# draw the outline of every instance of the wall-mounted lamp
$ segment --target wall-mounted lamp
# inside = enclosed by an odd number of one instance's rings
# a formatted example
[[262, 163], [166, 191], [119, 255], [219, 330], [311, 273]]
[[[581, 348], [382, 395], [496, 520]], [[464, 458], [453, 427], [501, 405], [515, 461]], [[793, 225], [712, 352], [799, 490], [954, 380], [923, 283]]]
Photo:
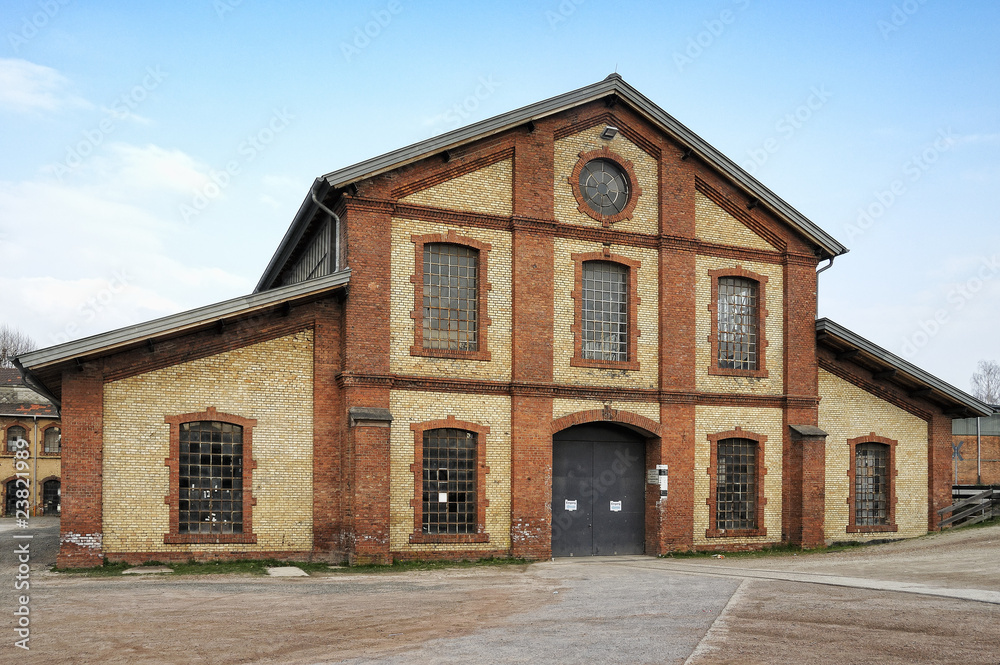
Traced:
[[618, 133], [618, 129], [611, 126], [607, 126], [600, 135], [602, 139], [609, 140], [613, 139]]

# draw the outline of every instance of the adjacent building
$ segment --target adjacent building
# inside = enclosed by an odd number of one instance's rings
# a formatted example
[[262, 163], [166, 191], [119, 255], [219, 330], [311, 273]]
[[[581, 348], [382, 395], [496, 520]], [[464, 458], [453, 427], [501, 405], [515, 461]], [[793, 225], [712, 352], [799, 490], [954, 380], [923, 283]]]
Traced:
[[66, 435], [61, 566], [97, 565], [103, 560], [275, 557], [385, 562], [399, 558], [548, 557], [756, 548], [780, 542], [813, 546], [835, 541], [910, 537], [936, 528], [936, 511], [950, 503], [952, 417], [986, 415], [990, 407], [816, 313], [817, 275], [847, 248], [614, 74], [606, 80], [325, 175], [315, 181], [252, 295], [22, 355], [25, 376], [60, 403]]
[[[0, 476], [3, 516], [14, 517], [20, 509], [27, 515], [58, 515], [60, 511], [61, 485], [61, 426], [57, 409], [50, 401], [37, 393], [25, 384], [18, 370], [11, 368], [0, 368], [0, 430], [3, 434], [3, 448], [0, 454]], [[22, 440], [28, 445], [20, 445]], [[26, 502], [18, 506], [19, 501]]]

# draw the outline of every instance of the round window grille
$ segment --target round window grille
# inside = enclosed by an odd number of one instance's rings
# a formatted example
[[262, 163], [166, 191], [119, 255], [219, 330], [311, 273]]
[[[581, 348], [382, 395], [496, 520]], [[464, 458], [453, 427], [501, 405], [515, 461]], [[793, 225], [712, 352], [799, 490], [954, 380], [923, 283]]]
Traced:
[[580, 173], [580, 192], [584, 200], [594, 211], [603, 216], [613, 216], [622, 212], [628, 203], [630, 194], [629, 180], [624, 171], [611, 160], [603, 159], [594, 159], [585, 164]]

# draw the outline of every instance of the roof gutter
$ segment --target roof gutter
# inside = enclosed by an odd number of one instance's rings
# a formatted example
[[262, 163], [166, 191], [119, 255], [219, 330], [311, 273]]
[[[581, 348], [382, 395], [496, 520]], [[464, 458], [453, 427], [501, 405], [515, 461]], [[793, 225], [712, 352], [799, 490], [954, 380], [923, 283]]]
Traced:
[[44, 384], [40, 381], [26, 368], [21, 363], [17, 357], [14, 357], [13, 363], [20, 373], [23, 381], [30, 388], [50, 401], [61, 414], [61, 403]]

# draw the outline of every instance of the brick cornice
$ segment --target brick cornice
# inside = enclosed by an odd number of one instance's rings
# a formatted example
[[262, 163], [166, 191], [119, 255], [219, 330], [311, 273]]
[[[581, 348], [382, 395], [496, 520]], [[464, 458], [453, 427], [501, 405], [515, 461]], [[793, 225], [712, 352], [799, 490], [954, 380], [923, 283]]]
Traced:
[[458, 226], [468, 226], [480, 228], [508, 231], [512, 229], [511, 218], [507, 216], [493, 215], [464, 211], [441, 209], [423, 205], [404, 203], [398, 203], [393, 205], [392, 211], [393, 217], [440, 223]]
[[386, 214], [392, 214], [394, 207], [394, 202], [390, 200], [364, 197], [353, 197], [348, 195], [344, 195], [345, 207], [345, 212], [349, 213], [354, 210]]
[[662, 152], [658, 146], [622, 118], [620, 114], [609, 111], [605, 111], [582, 119], [572, 124], [563, 125], [554, 132], [554, 140], [557, 141], [579, 133], [595, 126], [606, 124], [616, 127], [622, 135], [653, 158], [659, 160]]

